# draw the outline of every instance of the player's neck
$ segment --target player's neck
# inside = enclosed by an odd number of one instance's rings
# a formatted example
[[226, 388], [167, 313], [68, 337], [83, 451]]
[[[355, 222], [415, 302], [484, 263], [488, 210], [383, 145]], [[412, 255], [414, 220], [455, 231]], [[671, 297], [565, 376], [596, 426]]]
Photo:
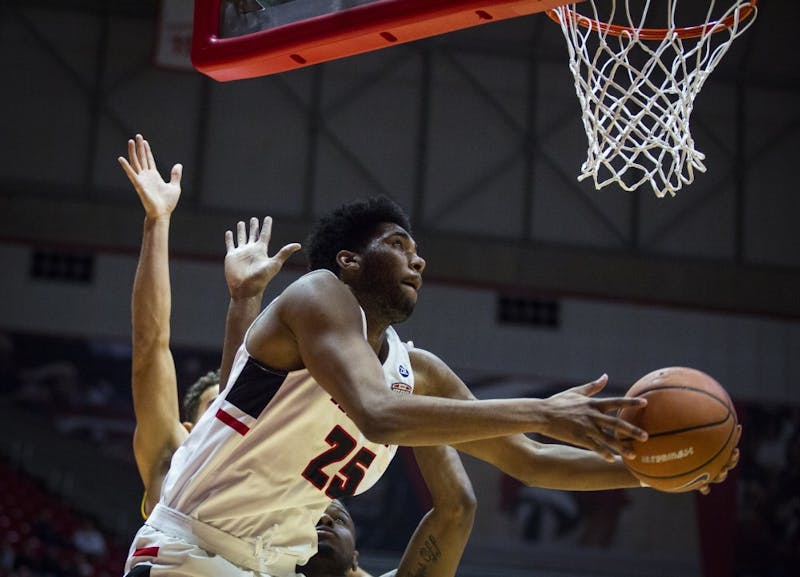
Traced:
[[381, 362], [384, 361], [388, 353], [388, 340], [386, 334], [386, 330], [390, 324], [386, 323], [377, 323], [371, 324], [368, 318], [367, 325], [367, 340]]
[[381, 351], [385, 344], [386, 338], [386, 330], [392, 323], [392, 318], [386, 314], [384, 308], [380, 303], [376, 304], [367, 298], [360, 298], [356, 292], [356, 297], [364, 313], [366, 321], [366, 325], [367, 339], [376, 354], [380, 355]]

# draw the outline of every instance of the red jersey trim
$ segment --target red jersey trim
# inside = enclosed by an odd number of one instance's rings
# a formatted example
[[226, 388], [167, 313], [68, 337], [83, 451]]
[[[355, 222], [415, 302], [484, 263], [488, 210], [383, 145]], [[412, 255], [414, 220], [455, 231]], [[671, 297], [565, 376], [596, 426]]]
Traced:
[[247, 426], [228, 413], [221, 409], [217, 410], [216, 417], [224, 423], [232, 428], [236, 431], [243, 436], [251, 429]]

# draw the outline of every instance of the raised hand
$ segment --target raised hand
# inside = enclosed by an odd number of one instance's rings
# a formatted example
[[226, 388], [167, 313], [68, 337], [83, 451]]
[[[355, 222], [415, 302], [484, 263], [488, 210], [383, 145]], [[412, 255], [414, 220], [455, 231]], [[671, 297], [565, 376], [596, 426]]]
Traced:
[[235, 244], [233, 232], [229, 230], [224, 234], [227, 252], [224, 263], [225, 275], [231, 298], [238, 299], [261, 296], [265, 288], [290, 256], [302, 247], [297, 243], [291, 243], [283, 247], [271, 258], [268, 254], [268, 247], [271, 236], [272, 217], [265, 217], [260, 232], [258, 218], [250, 218], [248, 235], [244, 221], [237, 222]]
[[542, 432], [551, 437], [594, 451], [609, 462], [614, 462], [616, 453], [628, 458], [633, 458], [632, 443], [636, 441], [647, 441], [647, 432], [611, 414], [627, 407], [644, 407], [647, 401], [642, 398], [617, 397], [613, 398], [592, 398], [607, 385], [607, 376], [603, 375], [595, 381], [569, 389], [545, 399], [549, 421]]
[[148, 218], [154, 219], [171, 214], [177, 205], [181, 191], [180, 183], [182, 174], [182, 164], [175, 164], [171, 171], [169, 182], [164, 181], [159, 173], [149, 143], [138, 133], [133, 140], [128, 141], [128, 159], [118, 157], [119, 162], [139, 196]]

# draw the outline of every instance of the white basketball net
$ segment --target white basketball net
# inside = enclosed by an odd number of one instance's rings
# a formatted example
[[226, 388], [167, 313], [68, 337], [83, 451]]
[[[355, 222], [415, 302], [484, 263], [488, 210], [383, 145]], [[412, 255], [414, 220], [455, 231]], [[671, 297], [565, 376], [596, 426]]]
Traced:
[[[696, 38], [680, 38], [675, 21], [676, 0], [660, 0], [659, 6], [666, 4], [666, 13], [660, 27], [667, 29], [663, 39], [645, 40], [643, 31], [651, 0], [610, 0], [611, 9], [599, 14], [595, 0], [588, 0], [581, 4], [568, 4], [550, 12], [558, 18], [568, 45], [570, 61], [588, 140], [587, 160], [582, 166], [578, 181], [592, 177], [597, 190], [616, 182], [625, 190], [631, 191], [648, 182], [658, 197], [675, 194], [682, 186], [693, 182], [695, 169], [705, 173], [704, 154], [696, 149], [691, 135], [689, 122], [695, 98], [734, 40], [752, 24], [756, 14], [753, 0], [725, 0], [734, 3], [719, 19], [714, 13], [715, 0], [711, 0], [705, 22], [696, 22], [704, 27]], [[597, 22], [621, 24], [632, 29], [615, 36]]]

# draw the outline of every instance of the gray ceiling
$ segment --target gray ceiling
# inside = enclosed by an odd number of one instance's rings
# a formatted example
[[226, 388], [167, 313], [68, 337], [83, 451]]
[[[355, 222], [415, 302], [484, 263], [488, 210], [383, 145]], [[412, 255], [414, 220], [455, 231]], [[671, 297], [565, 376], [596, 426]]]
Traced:
[[302, 239], [312, 217], [350, 198], [381, 193], [391, 195], [410, 211], [433, 278], [518, 291], [617, 299], [798, 318], [800, 312], [800, 246], [795, 228], [799, 204], [793, 165], [800, 123], [797, 109], [800, 69], [793, 54], [800, 3], [790, 0], [763, 1], [757, 24], [737, 41], [699, 96], [692, 119], [693, 133], [709, 169], [674, 198], [656, 199], [648, 189], [631, 193], [575, 181], [587, 147], [560, 29], [543, 15], [529, 16], [265, 78], [221, 84], [194, 73], [158, 69], [152, 64], [156, 1], [8, 0], [0, 4], [0, 56], [4, 73], [0, 127], [4, 142], [0, 165], [0, 240], [135, 251], [139, 240], [140, 208], [115, 160], [133, 133], [143, 132], [152, 142], [164, 173], [174, 161], [185, 164], [184, 191], [173, 244], [176, 253], [218, 259], [220, 234], [235, 219], [265, 212], [275, 216], [277, 241]]

